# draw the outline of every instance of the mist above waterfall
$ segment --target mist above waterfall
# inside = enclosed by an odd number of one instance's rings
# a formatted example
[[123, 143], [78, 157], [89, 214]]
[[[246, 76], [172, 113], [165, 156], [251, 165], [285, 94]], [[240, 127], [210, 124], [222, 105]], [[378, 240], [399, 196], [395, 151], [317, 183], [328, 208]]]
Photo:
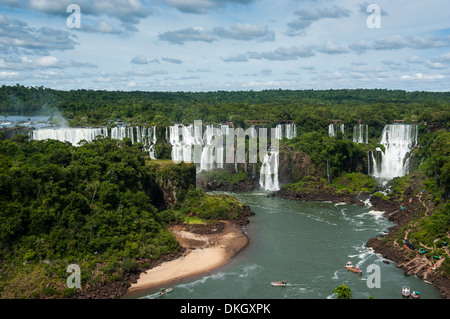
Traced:
[[384, 146], [385, 151], [384, 152], [378, 147], [375, 152], [372, 152], [372, 176], [373, 176], [382, 180], [390, 180], [396, 177], [400, 177], [409, 173], [409, 165], [412, 147], [417, 144], [418, 129], [416, 124], [389, 124], [384, 127], [382, 132], [380, 144]]

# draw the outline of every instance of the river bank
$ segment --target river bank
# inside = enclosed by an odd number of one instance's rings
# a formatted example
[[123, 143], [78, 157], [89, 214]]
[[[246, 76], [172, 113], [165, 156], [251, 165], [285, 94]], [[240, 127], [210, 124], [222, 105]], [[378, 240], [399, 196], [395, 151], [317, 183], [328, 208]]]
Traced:
[[[407, 212], [401, 209], [396, 201], [390, 200], [383, 200], [373, 196], [371, 203], [374, 210], [383, 211], [386, 218], [395, 223], [395, 226], [391, 227], [388, 233], [370, 239], [365, 246], [372, 248], [375, 252], [380, 254], [384, 257], [396, 263], [398, 268], [402, 268], [407, 276], [414, 275], [423, 280], [430, 283], [439, 290], [442, 298], [450, 299], [450, 278], [446, 278], [439, 274], [434, 267], [438, 268], [443, 260], [438, 263], [433, 263], [426, 257], [418, 253], [407, 250], [399, 240], [394, 238], [399, 236], [402, 226], [406, 224], [413, 218], [419, 214], [418, 210], [421, 204], [420, 197], [417, 197], [411, 204], [405, 204]], [[407, 239], [407, 231], [403, 239]], [[393, 240], [393, 244], [386, 244]]]
[[138, 293], [142, 291], [160, 287], [178, 282], [187, 278], [203, 274], [208, 275], [210, 271], [219, 268], [227, 263], [249, 243], [249, 239], [242, 228], [238, 225], [227, 221], [220, 221], [210, 225], [199, 224], [193, 225], [174, 225], [171, 229], [181, 246], [185, 249], [183, 254], [178, 258], [163, 263], [142, 273], [135, 283], [130, 286], [125, 297]]

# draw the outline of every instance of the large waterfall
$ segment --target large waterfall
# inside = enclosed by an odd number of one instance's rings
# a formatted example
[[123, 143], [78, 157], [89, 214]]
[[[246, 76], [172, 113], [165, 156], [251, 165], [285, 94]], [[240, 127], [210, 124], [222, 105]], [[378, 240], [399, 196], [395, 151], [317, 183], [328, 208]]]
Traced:
[[296, 124], [292, 123], [287, 123], [289, 124], [278, 124], [276, 127], [276, 138], [280, 139], [280, 141], [284, 137], [288, 139], [293, 139], [291, 138], [297, 137], [297, 129]]
[[368, 125], [360, 124], [358, 124], [354, 126], [353, 137], [353, 142], [358, 143], [368, 143]]
[[[229, 125], [207, 125], [204, 133], [201, 125], [191, 125], [187, 126], [178, 124], [169, 127], [167, 137], [172, 149], [171, 157], [174, 162], [196, 162], [198, 171], [206, 170], [210, 170], [214, 168], [223, 168], [224, 158], [224, 141], [229, 129]], [[222, 143], [218, 143], [214, 138], [222, 135]], [[197, 148], [199, 151], [200, 159], [196, 160], [195, 155]]]
[[73, 145], [78, 145], [79, 141], [85, 140], [89, 142], [99, 135], [103, 136], [107, 136], [107, 128], [45, 128], [31, 131], [31, 139], [35, 140], [39, 140], [52, 139], [61, 141], [65, 142], [69, 142]]
[[411, 150], [413, 146], [417, 144], [417, 136], [418, 132], [417, 125], [411, 124], [389, 124], [383, 128], [380, 144], [384, 146], [385, 150], [384, 152], [379, 148], [377, 148], [376, 152], [371, 152], [372, 158], [372, 168], [371, 172], [373, 176], [383, 180], [389, 180], [395, 177], [399, 177], [409, 173], [409, 162], [411, 155]]
[[[331, 123], [328, 128], [329, 136], [334, 137], [335, 135], [335, 130], [336, 130], [334, 125], [335, 124]], [[342, 134], [344, 134], [345, 125], [344, 124], [340, 124], [338, 128], [339, 129], [341, 130]]]
[[109, 131], [107, 127], [99, 128], [70, 128], [66, 127], [60, 128], [49, 128], [33, 130], [30, 135], [31, 139], [36, 140], [54, 139], [65, 142], [69, 142], [73, 145], [78, 145], [80, 141], [84, 140], [90, 142], [100, 135], [105, 137], [108, 136], [114, 139], [130, 138], [131, 142], [135, 143], [139, 142], [143, 144], [145, 151], [148, 151], [151, 158], [155, 158], [156, 157], [154, 149], [154, 145], [156, 144], [156, 127], [134, 126], [118, 126], [111, 128]]
[[261, 165], [260, 174], [260, 178], [259, 183], [261, 188], [271, 191], [276, 191], [280, 189], [279, 184], [278, 172], [279, 162], [279, 157], [278, 150], [271, 149], [264, 157], [263, 161]]
[[[202, 125], [187, 125], [176, 124], [167, 128], [166, 133], [166, 138], [172, 147], [172, 152], [171, 157], [174, 162], [192, 162], [196, 163], [197, 171], [206, 171], [214, 169], [220, 169], [224, 167], [225, 157], [230, 155], [225, 153], [226, 148], [225, 143], [230, 131], [230, 126], [221, 124], [213, 125], [206, 125], [204, 133]], [[296, 126], [293, 122], [286, 124], [278, 124], [275, 129], [275, 133], [268, 151], [263, 157], [261, 161], [260, 178], [259, 182], [262, 189], [274, 191], [279, 190], [278, 167], [278, 140], [285, 138], [290, 139], [297, 136]], [[234, 158], [235, 169], [237, 170], [237, 163], [243, 163], [246, 170], [248, 161], [242, 158], [243, 154], [238, 155], [240, 146], [245, 147], [245, 139], [237, 142], [237, 148], [234, 150], [236, 158]], [[252, 125], [244, 134], [248, 135], [249, 139], [258, 137], [256, 129]]]

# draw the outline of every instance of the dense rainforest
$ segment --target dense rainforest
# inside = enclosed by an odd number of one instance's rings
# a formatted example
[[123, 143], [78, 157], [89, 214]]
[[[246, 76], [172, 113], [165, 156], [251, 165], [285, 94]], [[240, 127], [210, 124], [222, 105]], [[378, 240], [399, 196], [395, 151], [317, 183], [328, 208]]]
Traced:
[[[0, 141], [0, 275], [0, 296], [4, 298], [28, 298], [69, 297], [77, 290], [65, 287], [66, 268], [70, 263], [81, 266], [81, 283], [88, 286], [123, 280], [142, 263], [150, 263], [165, 255], [178, 252], [178, 243], [167, 227], [174, 221], [236, 219], [243, 205], [230, 196], [210, 196], [195, 188], [195, 165], [169, 162], [150, 163], [144, 158], [146, 154], [126, 141], [99, 138], [78, 147], [57, 140], [29, 141], [27, 136], [19, 135], [11, 140]], [[203, 207], [198, 209], [202, 201]]]
[[40, 87], [1, 86], [0, 91], [0, 114], [31, 115], [43, 114], [47, 115], [62, 116], [68, 120], [70, 126], [101, 126], [106, 125], [118, 119], [127, 123], [146, 123], [164, 127], [174, 123], [191, 124], [195, 120], [201, 120], [205, 123], [217, 123], [232, 122], [235, 127], [245, 127], [247, 120], [266, 120], [272, 127], [280, 121], [287, 120], [293, 121], [304, 131], [322, 131], [334, 120], [341, 120], [348, 128], [359, 122], [369, 125], [369, 137], [378, 137], [384, 125], [399, 120], [436, 123], [447, 127], [450, 120], [450, 92], [409, 92], [398, 90], [370, 89], [342, 90], [287, 90], [192, 92], [136, 92], [77, 90], [63, 91]]
[[[450, 228], [450, 207], [448, 203], [450, 179], [450, 92], [408, 92], [397, 90], [304, 90], [300, 91], [282, 90], [227, 92], [136, 92], [76, 90], [66, 91], [16, 85], [0, 87], [0, 115], [46, 115], [67, 120], [67, 124], [75, 127], [115, 125], [115, 121], [153, 125], [164, 128], [175, 123], [191, 124], [195, 120], [202, 120], [204, 124], [231, 122], [236, 127], [248, 127], [248, 120], [266, 121], [272, 127], [283, 121], [293, 121], [298, 127], [298, 137], [280, 142], [280, 180], [283, 185], [281, 191], [302, 194], [349, 195], [355, 197], [362, 193], [381, 201], [397, 203], [407, 201], [409, 196], [423, 193], [424, 205], [416, 205], [414, 212], [394, 236], [384, 239], [388, 245], [408, 234], [410, 239], [429, 248], [429, 258], [446, 256], [444, 239]], [[175, 253], [179, 247], [167, 227], [172, 222], [194, 222], [236, 217], [243, 205], [230, 196], [209, 196], [195, 186], [195, 165], [170, 162], [170, 145], [161, 138], [164, 131], [160, 129], [156, 150], [160, 160], [149, 161], [138, 143], [100, 138], [77, 147], [57, 141], [31, 141], [20, 135], [11, 140], [0, 141], [0, 252], [0, 296], [5, 298], [20, 296], [29, 298], [70, 296], [76, 291], [65, 288], [65, 265], [77, 263], [83, 266], [82, 281], [91, 284], [118, 281], [141, 265], [166, 254]], [[411, 174], [393, 180], [381, 190], [367, 170], [367, 152], [377, 147], [383, 126], [398, 120], [419, 125], [418, 146], [412, 150]], [[241, 186], [252, 179], [252, 169], [235, 171], [233, 164], [227, 169], [197, 174], [197, 184], [201, 178], [215, 190], [221, 185]], [[352, 143], [353, 125], [359, 123], [368, 124], [369, 140], [367, 144]], [[345, 133], [338, 131], [334, 137], [328, 136], [328, 126], [335, 119], [345, 124]], [[439, 269], [443, 276], [450, 278], [450, 263], [447, 257]]]

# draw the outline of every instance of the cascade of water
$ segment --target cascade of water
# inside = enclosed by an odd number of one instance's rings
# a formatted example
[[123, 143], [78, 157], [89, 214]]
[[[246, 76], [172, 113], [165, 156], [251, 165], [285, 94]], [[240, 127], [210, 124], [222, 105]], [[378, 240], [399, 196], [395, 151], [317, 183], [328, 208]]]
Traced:
[[409, 161], [411, 149], [417, 142], [417, 125], [409, 124], [389, 124], [384, 127], [380, 143], [384, 146], [385, 150], [383, 153], [381, 149], [377, 148], [377, 153], [380, 157], [377, 164], [374, 160], [372, 173], [375, 177], [386, 180], [389, 180], [395, 177], [403, 176], [409, 173]]
[[330, 183], [330, 177], [329, 164], [328, 157], [326, 163], [327, 179], [328, 183]]
[[353, 135], [353, 142], [358, 143], [368, 143], [368, 125], [360, 124], [358, 124], [354, 126]]
[[297, 131], [296, 124], [292, 123], [288, 124], [286, 124], [285, 127], [286, 133], [286, 137], [287, 139], [291, 139], [297, 137]]
[[328, 127], [329, 135], [329, 136], [334, 137], [335, 134], [334, 130], [334, 126], [333, 124], [329, 124], [329, 129]]
[[296, 124], [292, 123], [288, 123], [286, 124], [277, 124], [275, 134], [275, 138], [279, 139], [280, 140], [284, 138], [282, 137], [286, 137], [287, 139], [291, 139], [295, 137], [297, 137]]
[[[334, 124], [332, 123], [330, 124], [329, 124], [328, 128], [329, 136], [334, 137], [335, 135], [335, 131]], [[342, 134], [344, 134], [345, 125], [343, 124], [342, 123], [339, 127], [340, 131], [341, 129]]]
[[92, 141], [95, 137], [99, 135], [103, 136], [107, 136], [107, 130], [103, 128], [46, 128], [32, 131], [31, 138], [34, 140], [39, 140], [52, 139], [61, 141], [65, 142], [69, 142], [73, 145], [77, 145], [81, 140], [85, 140], [88, 142]]
[[[151, 157], [155, 159], [154, 146], [156, 143], [156, 127], [149, 128], [143, 127], [129, 127], [121, 126], [112, 128], [109, 133], [107, 127], [99, 128], [50, 128], [33, 130], [30, 135], [31, 139], [38, 140], [51, 139], [70, 142], [73, 145], [77, 145], [81, 140], [85, 140], [90, 143], [96, 136], [101, 136], [105, 137], [109, 136], [113, 139], [119, 139], [121, 140], [126, 137], [129, 137], [133, 143], [139, 142], [143, 143], [145, 151], [149, 151]], [[149, 138], [153, 134], [152, 139]], [[134, 132], [136, 129], [136, 135]]]
[[261, 167], [260, 174], [260, 178], [259, 183], [261, 188], [271, 191], [275, 191], [279, 190], [278, 167], [279, 157], [278, 151], [272, 150], [265, 154]]

